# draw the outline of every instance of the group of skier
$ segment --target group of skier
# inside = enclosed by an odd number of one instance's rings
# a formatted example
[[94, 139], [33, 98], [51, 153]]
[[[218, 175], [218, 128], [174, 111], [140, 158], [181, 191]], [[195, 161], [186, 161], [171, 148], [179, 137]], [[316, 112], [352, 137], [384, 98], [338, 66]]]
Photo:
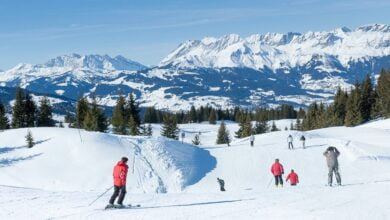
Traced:
[[[124, 207], [123, 203], [126, 193], [126, 184], [128, 169], [128, 164], [127, 166], [128, 158], [123, 156], [120, 161], [114, 166], [113, 172], [114, 192], [109, 201], [109, 203], [106, 208], [117, 208]], [[328, 175], [328, 185], [332, 187], [333, 179], [333, 174], [335, 175], [336, 179], [338, 185], [341, 185], [341, 178], [339, 172], [338, 159], [337, 159], [340, 153], [336, 147], [330, 146], [326, 150], [323, 154], [326, 158], [327, 164], [329, 170]], [[283, 182], [284, 168], [279, 159], [275, 159], [275, 161], [272, 165], [270, 170], [274, 177], [276, 187], [283, 187]], [[287, 176], [285, 181], [288, 182], [289, 181], [291, 186], [296, 186], [299, 182], [299, 178], [297, 173], [292, 168], [290, 172]], [[225, 181], [219, 178], [217, 178], [221, 191], [225, 191]], [[289, 149], [293, 149], [293, 139], [290, 134], [287, 139]], [[253, 134], [250, 138], [250, 143], [252, 147], [254, 144], [254, 137]], [[303, 143], [303, 147], [305, 147], [305, 138], [302, 134], [301, 140]], [[117, 206], [113, 204], [118, 197]]]
[[[291, 134], [287, 137], [288, 149], [293, 150], [294, 148], [293, 142], [293, 138]], [[300, 141], [302, 141], [302, 148], [304, 149], [306, 148], [305, 143], [306, 139], [304, 135], [303, 134], [300, 138]]]
[[[276, 187], [283, 187], [283, 179], [282, 175], [284, 174], [284, 169], [283, 165], [279, 162], [279, 159], [275, 159], [275, 161], [273, 165], [271, 167], [271, 172], [274, 176], [275, 180], [275, 183]], [[290, 181], [291, 186], [296, 186], [298, 182], [299, 184], [299, 179], [297, 173], [292, 169], [290, 173], [288, 175], [286, 179], [286, 182]]]
[[[332, 187], [333, 181], [333, 174], [335, 175], [337, 183], [340, 187], [341, 183], [341, 179], [339, 171], [338, 158], [340, 154], [340, 153], [336, 147], [331, 146], [326, 149], [326, 151], [322, 154], [325, 156], [329, 172], [328, 173], [328, 185]], [[275, 185], [278, 187], [283, 187], [283, 179], [282, 175], [284, 174], [284, 170], [283, 166], [279, 161], [279, 159], [275, 159], [274, 163], [271, 167], [271, 173], [274, 175], [275, 179]], [[298, 185], [299, 181], [298, 175], [299, 174], [295, 173], [294, 169], [291, 169], [291, 171], [288, 175], [286, 179], [286, 183], [289, 179], [292, 186]]]
[[[293, 138], [291, 134], [287, 137], [288, 149], [289, 149], [293, 150], [294, 148], [293, 142]], [[303, 134], [300, 138], [300, 141], [302, 141], [302, 148], [304, 149], [306, 148], [305, 143], [306, 139], [304, 135]], [[253, 147], [254, 147], [255, 136], [252, 134], [249, 139], [250, 141], [250, 146]]]

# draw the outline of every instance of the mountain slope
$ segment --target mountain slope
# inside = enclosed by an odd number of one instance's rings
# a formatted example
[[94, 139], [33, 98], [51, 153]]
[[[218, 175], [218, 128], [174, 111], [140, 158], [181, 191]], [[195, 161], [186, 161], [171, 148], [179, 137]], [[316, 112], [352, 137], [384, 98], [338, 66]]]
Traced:
[[[289, 33], [285, 34], [273, 33], [268, 33], [264, 35], [254, 35], [244, 38], [234, 34], [229, 35], [219, 38], [205, 38], [201, 40], [189, 41], [182, 44], [164, 59], [161, 61], [160, 66], [173, 66], [190, 68], [197, 67], [215, 68], [228, 67], [244, 67], [256, 69], [260, 69], [269, 68], [273, 70], [284, 68], [292, 68], [306, 65], [314, 56], [321, 56], [324, 63], [324, 68], [335, 66], [331, 63], [337, 62], [345, 68], [349, 62], [371, 57], [381, 57], [390, 55], [390, 26], [376, 24], [359, 27], [352, 31], [347, 28], [341, 28], [327, 32]], [[331, 72], [332, 68], [327, 70]]]
[[370, 75], [374, 81], [382, 68], [390, 69], [390, 38], [389, 25], [366, 25], [355, 29], [341, 28], [327, 32], [289, 33], [285, 34], [271, 33], [263, 35], [254, 35], [244, 38], [237, 35], [230, 35], [220, 38], [205, 38], [199, 41], [189, 41], [182, 44], [159, 63], [159, 67], [147, 68], [140, 65], [134, 67], [132, 62], [120, 56], [113, 58], [98, 55], [82, 56], [76, 54], [58, 57], [43, 64], [38, 65], [22, 64], [0, 74], [0, 86], [16, 87], [21, 86], [35, 92], [61, 95], [75, 100], [82, 95], [96, 96], [101, 105], [114, 106], [119, 94], [134, 93], [142, 106], [154, 106], [161, 109], [176, 111], [187, 109], [192, 105], [198, 106], [207, 104], [223, 108], [239, 105], [247, 107], [260, 106], [272, 107], [283, 104], [305, 107], [314, 101], [323, 102], [330, 102], [337, 88], [350, 89], [357, 80], [363, 80], [366, 75]]

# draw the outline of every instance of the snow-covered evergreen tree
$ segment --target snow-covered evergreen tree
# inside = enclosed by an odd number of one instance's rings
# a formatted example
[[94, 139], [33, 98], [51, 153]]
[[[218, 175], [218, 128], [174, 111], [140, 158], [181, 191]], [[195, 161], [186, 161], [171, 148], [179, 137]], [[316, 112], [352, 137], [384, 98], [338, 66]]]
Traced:
[[28, 148], [32, 148], [34, 145], [34, 140], [32, 134], [30, 130], [29, 131], [28, 129], [27, 134], [25, 137], [26, 143]]

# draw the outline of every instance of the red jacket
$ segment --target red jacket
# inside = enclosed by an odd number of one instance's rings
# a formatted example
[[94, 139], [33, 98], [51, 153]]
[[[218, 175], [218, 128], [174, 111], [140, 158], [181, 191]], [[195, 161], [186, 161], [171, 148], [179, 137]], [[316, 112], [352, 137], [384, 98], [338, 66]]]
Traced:
[[113, 171], [114, 185], [117, 186], [124, 186], [126, 185], [126, 181], [128, 170], [128, 165], [121, 161], [119, 161], [116, 166], [115, 166]]
[[286, 181], [290, 180], [290, 184], [295, 184], [299, 183], [298, 175], [294, 172], [290, 172], [292, 173], [289, 173], [286, 179]]
[[281, 175], [285, 172], [284, 171], [282, 164], [281, 164], [277, 162], [276, 162], [272, 165], [271, 170], [272, 174], [275, 176]]

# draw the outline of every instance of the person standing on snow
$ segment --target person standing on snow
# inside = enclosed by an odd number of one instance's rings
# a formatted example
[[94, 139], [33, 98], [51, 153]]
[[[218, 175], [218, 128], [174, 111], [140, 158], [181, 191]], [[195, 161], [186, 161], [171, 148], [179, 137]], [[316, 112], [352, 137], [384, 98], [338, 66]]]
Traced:
[[291, 134], [290, 134], [287, 139], [288, 145], [288, 149], [294, 149], [293, 144], [293, 138]]
[[126, 157], [122, 157], [121, 159], [114, 168], [113, 172], [114, 186], [114, 192], [109, 201], [109, 205], [106, 207], [113, 207], [116, 199], [119, 195], [117, 202], [118, 205], [123, 206], [123, 201], [125, 197], [126, 191], [126, 182], [128, 170], [128, 164], [127, 166], [128, 158]]
[[282, 176], [284, 173], [283, 165], [279, 163], [279, 159], [275, 159], [275, 163], [271, 166], [271, 173], [274, 175], [275, 179], [275, 184], [277, 188], [280, 184], [280, 186], [283, 187], [283, 180]]
[[298, 175], [295, 173], [293, 169], [292, 169], [290, 173], [288, 175], [286, 179], [286, 183], [287, 182], [290, 180], [291, 187], [292, 186], [296, 186], [297, 184], [298, 183], [299, 183]]
[[302, 142], [302, 146], [304, 150], [305, 148], [305, 141], [306, 139], [304, 135], [302, 135], [300, 139]]
[[223, 179], [217, 178], [218, 184], [219, 182], [220, 190], [221, 191], [226, 191], [225, 188], [225, 181]]
[[336, 147], [331, 146], [327, 148], [327, 150], [322, 154], [326, 157], [327, 165], [329, 170], [328, 177], [328, 185], [331, 186], [332, 186], [333, 177], [333, 173], [335, 174], [336, 180], [338, 185], [341, 185], [341, 178], [339, 172], [338, 157], [340, 154]]
[[250, 136], [250, 144], [252, 148], [254, 146], [254, 142], [255, 138], [253, 134]]

